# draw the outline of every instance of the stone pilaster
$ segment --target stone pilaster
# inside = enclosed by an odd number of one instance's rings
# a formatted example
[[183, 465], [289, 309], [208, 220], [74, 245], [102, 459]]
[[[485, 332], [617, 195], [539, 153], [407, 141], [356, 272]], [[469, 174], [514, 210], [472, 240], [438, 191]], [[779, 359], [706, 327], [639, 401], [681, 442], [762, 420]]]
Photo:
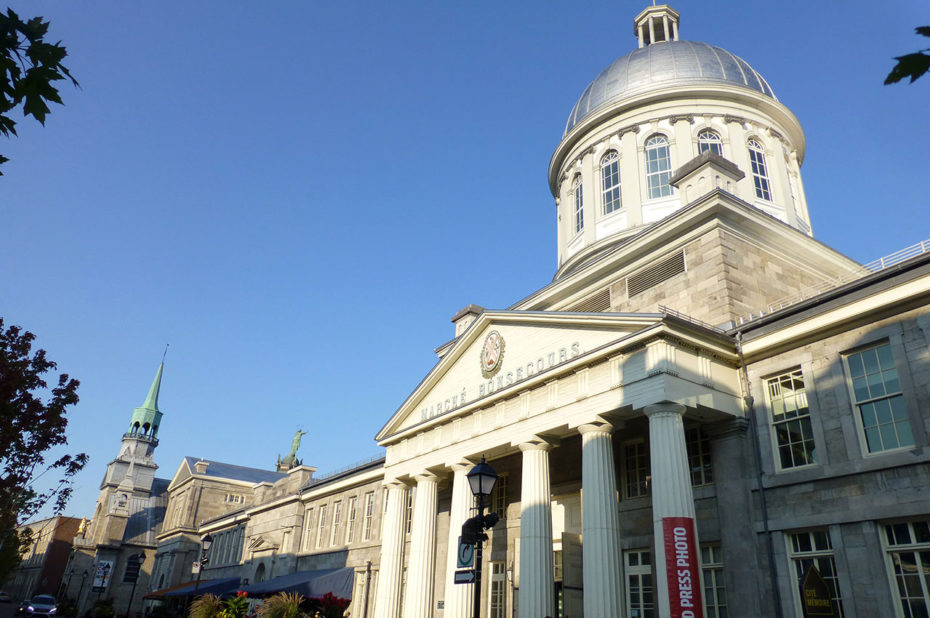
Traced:
[[391, 483], [386, 486], [384, 494], [387, 505], [383, 520], [380, 568], [374, 611], [374, 618], [399, 618], [403, 562], [404, 536], [404, 510], [406, 506], [406, 487], [400, 483]]
[[[734, 418], [730, 420], [705, 426], [704, 429], [710, 440], [712, 457], [722, 551], [724, 559], [728, 607], [732, 614], [738, 616], [761, 616], [760, 600], [767, 591], [760, 586], [759, 575], [762, 571], [757, 561], [759, 553], [752, 525], [753, 520], [750, 479], [754, 467], [751, 463], [751, 452], [746, 452], [749, 422], [746, 418]], [[743, 462], [735, 467], [733, 462]]]
[[621, 553], [616, 481], [611, 436], [614, 427], [605, 423], [583, 425], [578, 429], [582, 436], [583, 536], [584, 614], [590, 616], [620, 616], [622, 612], [622, 581], [620, 557]]
[[465, 475], [474, 465], [470, 463], [464, 462], [452, 466], [453, 474], [453, 485], [448, 542], [444, 603], [444, 618], [470, 618], [473, 614], [473, 596], [470, 586], [454, 584], [454, 575], [457, 565], [458, 542], [462, 527], [466, 519], [470, 516], [473, 503], [473, 497]]
[[437, 476], [431, 473], [424, 473], [415, 477], [417, 483], [414, 501], [407, 585], [404, 600], [403, 618], [428, 618], [432, 617], [434, 561], [435, 552], [438, 480]]
[[549, 452], [552, 446], [545, 442], [532, 442], [519, 445], [523, 454], [522, 463], [521, 510], [520, 549], [519, 618], [538, 618], [554, 615], [551, 498], [549, 466]]
[[676, 521], [691, 520], [682, 527], [688, 528], [694, 551], [686, 557], [694, 578], [688, 589], [696, 595], [695, 600], [700, 600], [701, 590], [698, 543], [694, 521], [695, 513], [682, 416], [686, 406], [674, 403], [663, 403], [648, 406], [644, 410], [649, 420], [650, 458], [652, 481], [652, 500], [654, 528], [657, 618], [667, 618], [671, 616], [670, 590], [667, 565], [679, 566], [675, 556], [666, 556], [665, 544], [667, 535], [672, 533], [664, 529], [665, 520]]

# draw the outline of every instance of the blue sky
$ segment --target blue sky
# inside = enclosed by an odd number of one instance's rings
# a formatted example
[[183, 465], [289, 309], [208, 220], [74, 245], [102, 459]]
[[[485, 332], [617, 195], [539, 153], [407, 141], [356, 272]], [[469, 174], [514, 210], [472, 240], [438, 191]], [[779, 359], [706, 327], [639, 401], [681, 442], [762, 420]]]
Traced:
[[[161, 476], [171, 477], [185, 454], [270, 469], [299, 426], [308, 431], [299, 455], [322, 474], [379, 452], [372, 438], [436, 361], [432, 350], [454, 334], [449, 318], [467, 303], [502, 309], [549, 282], [556, 269], [555, 211], [545, 174], [570, 109], [588, 82], [613, 60], [635, 48], [632, 19], [645, 2], [431, 2], [119, 3], [88, 0], [12, 2], [22, 16], [43, 15], [52, 22], [50, 38], [64, 41], [80, 90], [61, 85], [65, 106], [55, 108], [45, 127], [23, 119], [17, 139], [0, 141], [0, 152], [11, 158], [0, 181], [0, 316], [31, 331], [62, 370], [81, 380], [81, 401], [70, 415], [70, 449], [91, 454], [68, 513], [90, 516], [105, 466], [115, 456], [133, 408], [142, 403], [166, 344], [170, 342], [160, 404], [165, 415], [156, 456]], [[803, 176], [816, 237], [855, 259], [869, 261], [930, 237], [927, 173], [929, 76], [912, 85], [882, 86], [895, 56], [927, 46], [912, 28], [930, 23], [930, 6], [916, 2], [687, 2], [672, 4], [682, 13], [681, 38], [717, 44], [751, 62], [800, 120], [808, 138]]]

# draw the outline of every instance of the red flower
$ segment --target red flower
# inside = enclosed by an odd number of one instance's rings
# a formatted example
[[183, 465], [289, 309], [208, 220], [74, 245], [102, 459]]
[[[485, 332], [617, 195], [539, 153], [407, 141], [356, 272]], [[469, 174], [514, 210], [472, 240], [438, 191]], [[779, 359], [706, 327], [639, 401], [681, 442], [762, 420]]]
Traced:
[[236, 596], [241, 598], [243, 597], [247, 597], [247, 592], [245, 591], [239, 590], [238, 592], [237, 590]]

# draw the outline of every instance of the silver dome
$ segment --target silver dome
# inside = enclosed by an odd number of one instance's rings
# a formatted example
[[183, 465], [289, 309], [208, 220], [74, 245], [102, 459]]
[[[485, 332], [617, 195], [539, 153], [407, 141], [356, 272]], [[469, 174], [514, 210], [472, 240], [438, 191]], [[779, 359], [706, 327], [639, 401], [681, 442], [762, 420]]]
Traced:
[[754, 90], [777, 100], [772, 90], [763, 77], [746, 62], [728, 51], [702, 42], [682, 41], [670, 41], [650, 45], [637, 49], [617, 60], [603, 71], [586, 88], [570, 114], [565, 129], [565, 135], [586, 117], [607, 104], [614, 104], [624, 99], [657, 87], [707, 83], [734, 85]]

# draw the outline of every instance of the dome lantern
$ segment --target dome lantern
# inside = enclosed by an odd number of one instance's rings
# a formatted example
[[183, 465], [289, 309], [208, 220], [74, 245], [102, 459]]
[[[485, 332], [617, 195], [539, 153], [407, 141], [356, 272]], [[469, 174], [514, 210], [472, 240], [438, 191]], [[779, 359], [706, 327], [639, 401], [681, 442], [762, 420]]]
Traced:
[[634, 33], [637, 37], [639, 48], [656, 43], [679, 40], [678, 29], [680, 18], [680, 14], [668, 5], [649, 6], [634, 18]]

